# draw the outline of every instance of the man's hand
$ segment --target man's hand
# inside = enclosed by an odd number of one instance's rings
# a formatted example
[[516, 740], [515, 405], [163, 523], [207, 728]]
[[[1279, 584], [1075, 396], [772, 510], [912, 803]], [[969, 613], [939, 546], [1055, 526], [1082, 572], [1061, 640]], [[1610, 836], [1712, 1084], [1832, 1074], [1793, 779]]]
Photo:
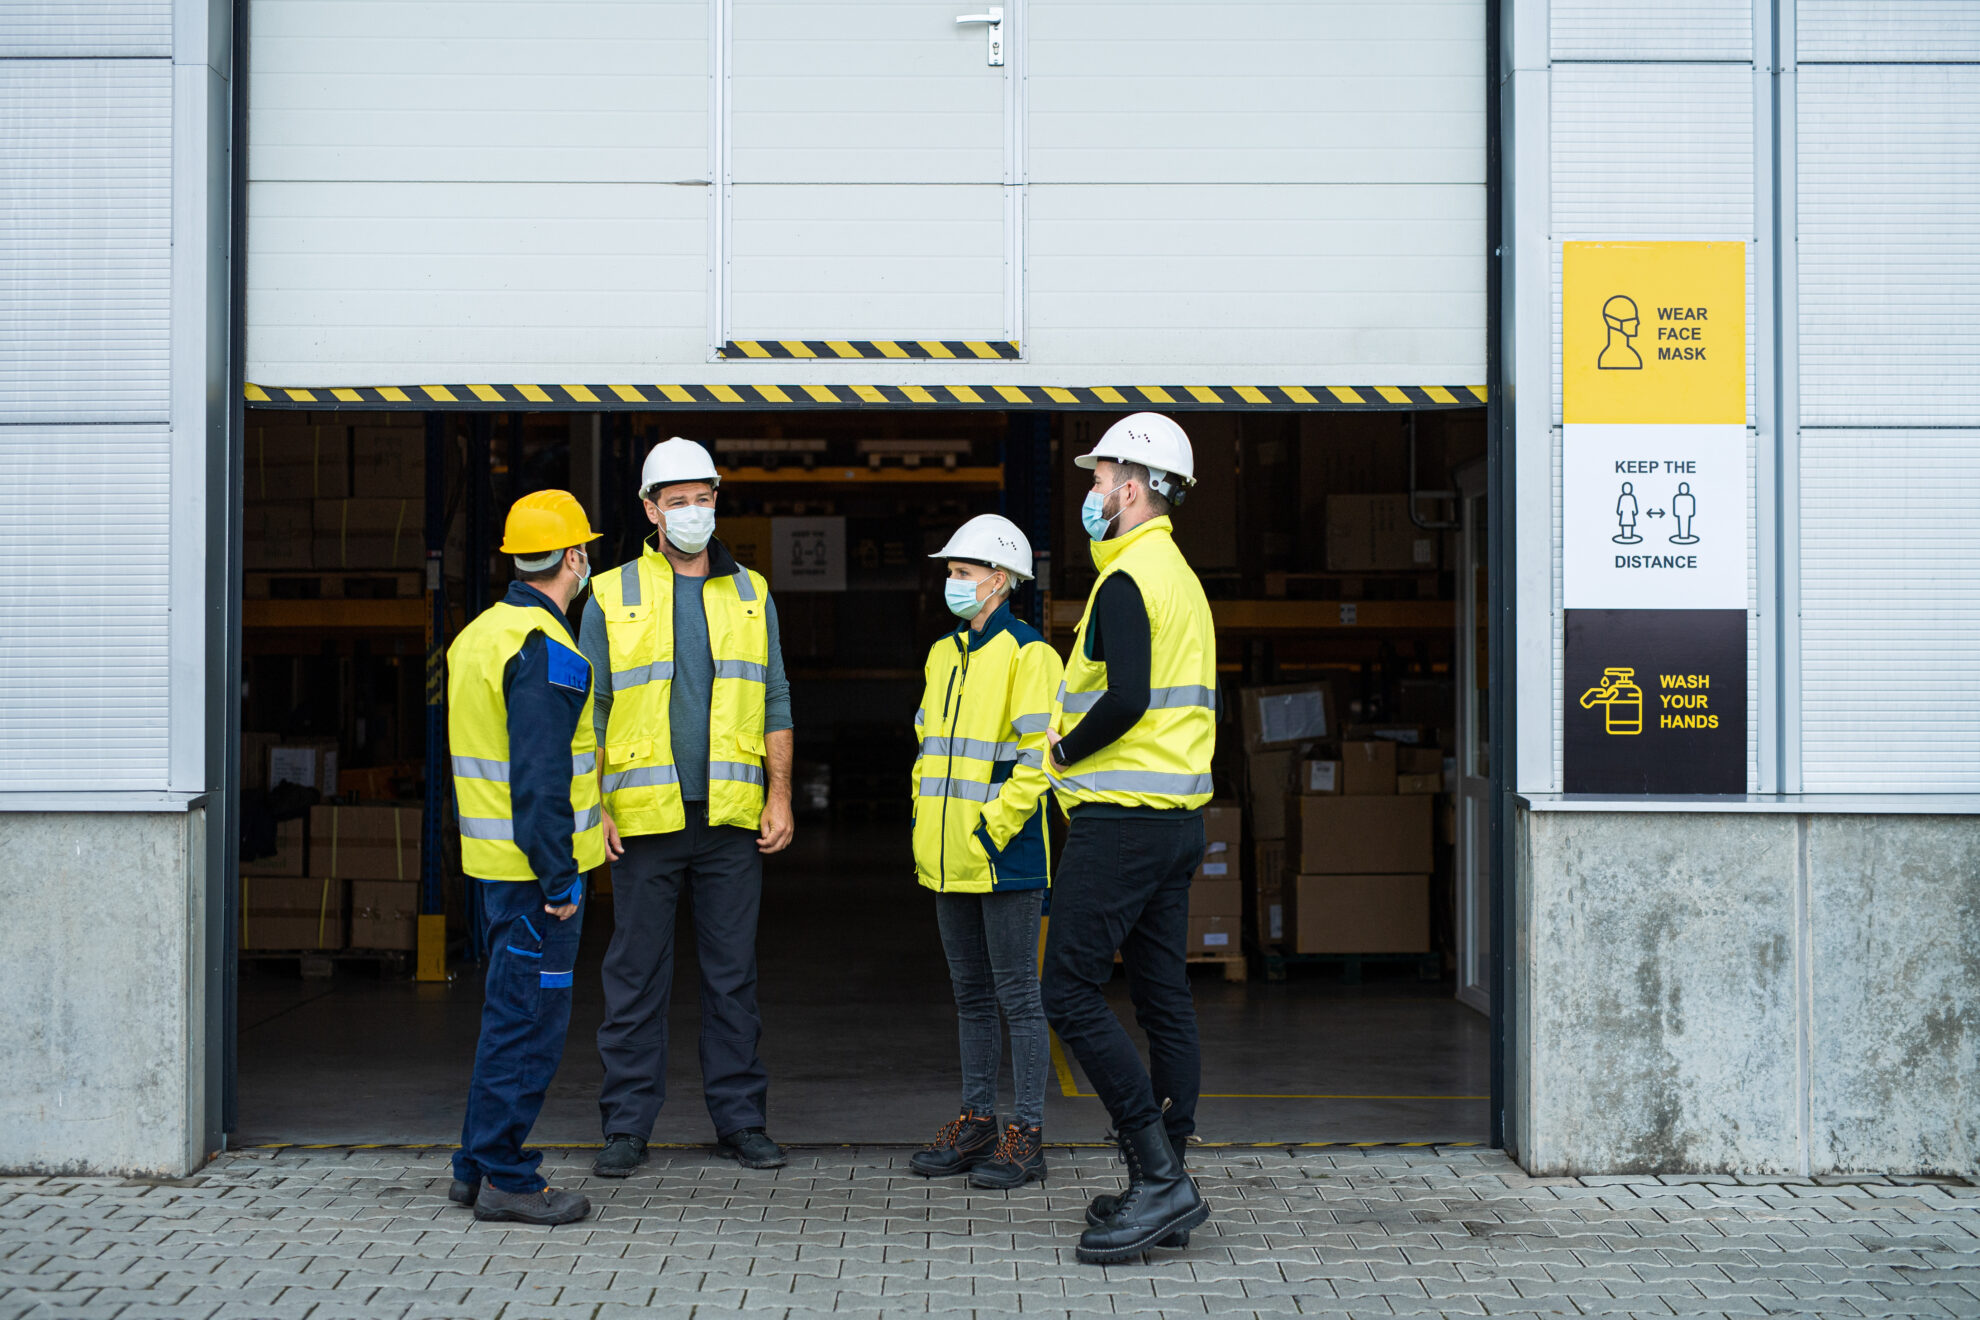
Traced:
[[1057, 731], [1048, 729], [1046, 735], [1048, 742], [1048, 753], [1052, 763], [1063, 767], [1066, 763], [1058, 757], [1057, 750], [1061, 740], [1061, 735]]
[[603, 840], [607, 859], [614, 862], [623, 856], [623, 844], [615, 823], [609, 812], [604, 812], [601, 807]]
[[789, 791], [779, 793], [774, 791], [767, 794], [760, 818], [759, 851], [764, 854], [772, 854], [781, 851], [791, 843], [795, 830]]
[[578, 911], [578, 904], [573, 903], [560, 906], [545, 905], [544, 912], [554, 916], [560, 921], [567, 920]]

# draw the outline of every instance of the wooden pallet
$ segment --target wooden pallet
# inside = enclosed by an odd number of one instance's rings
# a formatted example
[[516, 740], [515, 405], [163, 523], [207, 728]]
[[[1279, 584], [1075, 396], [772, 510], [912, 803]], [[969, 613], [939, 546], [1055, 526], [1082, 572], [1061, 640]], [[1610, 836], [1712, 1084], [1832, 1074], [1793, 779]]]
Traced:
[[1216, 966], [1221, 968], [1224, 981], [1228, 983], [1241, 983], [1247, 980], [1249, 975], [1248, 959], [1242, 954], [1216, 954], [1188, 953], [1185, 961], [1190, 967], [1205, 966]]
[[323, 572], [271, 571], [250, 571], [244, 575], [244, 599], [302, 600], [337, 599], [401, 599], [421, 596], [424, 592], [424, 574], [417, 572], [388, 570]]
[[1266, 981], [1281, 982], [1286, 981], [1288, 968], [1294, 966], [1323, 966], [1340, 968], [1342, 984], [1361, 984], [1363, 967], [1371, 965], [1414, 965], [1418, 980], [1433, 981], [1443, 976], [1443, 959], [1439, 953], [1387, 953], [1292, 954], [1273, 949], [1264, 949], [1257, 952]]
[[305, 979], [328, 979], [332, 977], [337, 963], [372, 962], [381, 964], [381, 973], [395, 979], [404, 979], [410, 976], [415, 952], [407, 950], [340, 949], [284, 950], [244, 949], [236, 951], [242, 961], [298, 961], [301, 976]]

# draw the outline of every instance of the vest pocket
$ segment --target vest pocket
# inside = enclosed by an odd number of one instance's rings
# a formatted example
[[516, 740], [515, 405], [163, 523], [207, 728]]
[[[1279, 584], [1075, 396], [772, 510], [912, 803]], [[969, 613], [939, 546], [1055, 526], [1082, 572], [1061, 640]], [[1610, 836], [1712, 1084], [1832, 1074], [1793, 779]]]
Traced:
[[736, 740], [739, 748], [743, 753], [761, 760], [767, 757], [766, 739], [762, 734], [746, 731], [738, 732]]
[[606, 765], [608, 770], [622, 766], [642, 763], [650, 758], [653, 745], [652, 740], [648, 739], [608, 745], [605, 750]]

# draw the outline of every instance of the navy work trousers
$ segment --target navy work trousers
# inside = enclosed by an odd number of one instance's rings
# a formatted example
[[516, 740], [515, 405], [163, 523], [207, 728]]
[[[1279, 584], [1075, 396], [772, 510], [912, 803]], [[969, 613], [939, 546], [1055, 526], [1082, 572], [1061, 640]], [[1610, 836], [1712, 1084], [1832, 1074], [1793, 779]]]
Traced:
[[454, 1157], [454, 1177], [468, 1183], [484, 1178], [504, 1192], [530, 1193], [546, 1186], [538, 1171], [542, 1153], [522, 1148], [562, 1057], [571, 1011], [572, 973], [580, 938], [583, 908], [562, 922], [545, 911], [543, 892], [537, 882], [475, 881], [480, 884], [489, 958], [482, 1021], [459, 1150]]
[[686, 826], [677, 832], [626, 837], [623, 856], [613, 867], [614, 930], [603, 967], [605, 1016], [597, 1037], [604, 1073], [599, 1103], [604, 1136], [626, 1134], [648, 1140], [665, 1099], [677, 908], [683, 891], [689, 893], [701, 976], [700, 1058], [705, 1103], [718, 1137], [765, 1125], [768, 1079], [758, 1051], [762, 1029], [757, 997], [756, 937], [761, 896], [762, 859], [752, 830], [707, 824], [706, 803], [688, 802]]

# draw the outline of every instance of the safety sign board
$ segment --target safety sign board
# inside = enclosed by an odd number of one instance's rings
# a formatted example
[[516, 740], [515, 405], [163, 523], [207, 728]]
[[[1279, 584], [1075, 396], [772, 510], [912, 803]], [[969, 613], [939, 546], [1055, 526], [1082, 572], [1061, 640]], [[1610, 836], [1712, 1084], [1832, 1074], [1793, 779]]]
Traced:
[[1746, 436], [1743, 424], [1710, 425], [1571, 425], [1564, 429], [1562, 488], [1563, 601], [1566, 608], [1633, 609], [1746, 608], [1748, 574]]
[[1566, 611], [1564, 756], [1565, 788], [1570, 792], [1625, 794], [1734, 794], [1746, 791], [1746, 614], [1745, 610], [1580, 610]]
[[1745, 244], [1737, 242], [1564, 243], [1563, 247], [1563, 423], [1739, 423], [1746, 421]]

